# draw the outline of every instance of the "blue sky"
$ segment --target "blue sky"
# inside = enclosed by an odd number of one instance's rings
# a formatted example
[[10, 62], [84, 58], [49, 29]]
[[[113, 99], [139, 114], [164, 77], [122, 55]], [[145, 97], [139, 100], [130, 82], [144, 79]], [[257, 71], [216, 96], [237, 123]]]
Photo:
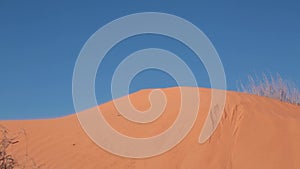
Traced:
[[[84, 44], [93, 33], [107, 23], [122, 16], [139, 12], [163, 12], [179, 16], [189, 21], [201, 29], [213, 43], [223, 63], [227, 79], [228, 90], [236, 90], [237, 82], [246, 80], [249, 74], [259, 74], [263, 72], [274, 73], [278, 72], [285, 78], [293, 81], [300, 87], [299, 65], [300, 57], [300, 1], [263, 1], [255, 0], [247, 2], [235, 1], [228, 2], [206, 1], [138, 1], [134, 0], [126, 1], [89, 2], [69, 1], [28, 1], [0, 0], [0, 119], [23, 119], [56, 117], [74, 113], [72, 98], [72, 76], [75, 63], [79, 53]], [[191, 51], [177, 41], [165, 37], [153, 35], [146, 35], [129, 38], [116, 45], [107, 55], [96, 79], [96, 92], [99, 105], [110, 100], [110, 81], [113, 68], [127, 55], [142, 48], [156, 47], [169, 50], [180, 56], [190, 67], [196, 75], [199, 86], [209, 87], [208, 76], [201, 62], [197, 60]], [[133, 80], [130, 88], [131, 92], [146, 88], [175, 86], [176, 82], [169, 76], [161, 71], [150, 70], [141, 73]]]

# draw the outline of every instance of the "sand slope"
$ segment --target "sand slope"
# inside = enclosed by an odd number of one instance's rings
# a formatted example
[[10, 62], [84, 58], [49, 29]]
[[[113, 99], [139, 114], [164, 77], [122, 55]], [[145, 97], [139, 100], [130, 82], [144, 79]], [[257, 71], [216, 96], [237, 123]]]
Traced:
[[[184, 140], [174, 148], [163, 154], [155, 157], [144, 159], [132, 159], [120, 157], [109, 153], [103, 150], [90, 140], [81, 127], [77, 119], [76, 115], [72, 115], [60, 118], [53, 119], [8, 121], [0, 121], [0, 124], [8, 128], [11, 133], [24, 129], [27, 134], [27, 139], [20, 138], [20, 142], [9, 150], [13, 152], [20, 163], [24, 163], [24, 156], [27, 148], [28, 154], [34, 159], [37, 164], [42, 164], [42, 168], [53, 169], [158, 169], [273, 169], [300, 169], [300, 106], [297, 106], [258, 96], [232, 92], [228, 92], [225, 110], [220, 123], [216, 131], [210, 139], [205, 144], [198, 144], [198, 138], [209, 109], [210, 97], [210, 89], [199, 89], [201, 96], [201, 103], [198, 117], [192, 130]], [[138, 137], [147, 137], [155, 135], [162, 132], [170, 126], [176, 118], [179, 106], [179, 88], [163, 89], [168, 99], [168, 104], [163, 115], [154, 122], [147, 124], [139, 124], [133, 123], [123, 118], [115, 108], [112, 102], [107, 103], [99, 106], [108, 122], [118, 131], [129, 136]], [[130, 96], [134, 104], [138, 109], [143, 110], [147, 109], [150, 105], [148, 99], [149, 90], [138, 91]]]

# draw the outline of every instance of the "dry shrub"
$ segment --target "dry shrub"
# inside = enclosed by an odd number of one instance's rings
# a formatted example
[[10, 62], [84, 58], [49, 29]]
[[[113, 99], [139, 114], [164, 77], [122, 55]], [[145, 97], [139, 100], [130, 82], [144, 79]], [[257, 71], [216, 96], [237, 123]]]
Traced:
[[4, 127], [0, 125], [0, 132], [2, 135], [1, 134], [0, 145], [0, 169], [24, 169], [28, 168], [35, 169], [40, 169], [41, 166], [38, 166], [32, 158], [28, 155], [27, 144], [26, 142], [26, 160], [25, 164], [19, 164], [15, 158], [12, 154], [8, 153], [8, 148], [18, 143], [19, 143], [20, 136], [23, 135], [27, 142], [27, 135], [25, 131], [23, 129], [23, 131], [16, 134], [14, 135], [16, 136], [10, 136], [7, 128]]
[[6, 128], [2, 127], [1, 128], [1, 134], [2, 134], [0, 146], [0, 169], [13, 169], [17, 167], [18, 165], [14, 157], [10, 154], [8, 154], [7, 149], [12, 145], [18, 143], [17, 138], [15, 137], [12, 138], [8, 137], [8, 130]]
[[268, 76], [264, 73], [261, 78], [258, 77], [254, 78], [253, 76], [249, 76], [247, 85], [242, 84], [240, 85], [240, 89], [242, 92], [246, 92], [252, 94], [258, 95], [280, 100], [281, 101], [288, 102], [293, 104], [300, 105], [300, 93], [298, 89], [295, 84], [289, 81], [285, 80], [277, 73], [275, 77], [271, 75], [269, 76]]

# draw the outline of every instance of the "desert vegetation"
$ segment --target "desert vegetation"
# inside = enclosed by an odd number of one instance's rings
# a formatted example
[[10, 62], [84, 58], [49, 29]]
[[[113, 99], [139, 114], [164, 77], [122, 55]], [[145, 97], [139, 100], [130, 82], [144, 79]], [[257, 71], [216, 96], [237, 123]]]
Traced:
[[10, 146], [15, 144], [18, 143], [17, 139], [16, 137], [10, 138], [8, 136], [8, 130], [6, 128], [2, 127], [1, 128], [1, 134], [2, 134], [0, 146], [0, 169], [13, 169], [17, 167], [18, 165], [15, 159], [12, 155], [7, 152], [7, 150]]
[[15, 145], [19, 143], [19, 140], [21, 136], [25, 137], [25, 138], [27, 142], [27, 136], [25, 131], [23, 130], [20, 132], [19, 132], [13, 136], [10, 135], [8, 129], [0, 125], [0, 131], [1, 135], [0, 144], [0, 169], [24, 169], [28, 168], [33, 169], [40, 169], [40, 165], [39, 167], [32, 158], [28, 155], [27, 148], [27, 143], [26, 146], [26, 153], [25, 157], [26, 161], [24, 164], [20, 164], [12, 154], [8, 152], [8, 150], [10, 147]]
[[248, 83], [244, 84], [240, 84], [239, 89], [240, 91], [261, 96], [269, 97], [270, 98], [277, 99], [284, 102], [288, 102], [293, 104], [300, 105], [300, 92], [299, 90], [293, 82], [286, 80], [285, 80], [281, 77], [279, 73], [278, 72], [276, 76], [263, 74], [261, 77], [255, 76], [256, 77], [250, 76], [248, 76]]

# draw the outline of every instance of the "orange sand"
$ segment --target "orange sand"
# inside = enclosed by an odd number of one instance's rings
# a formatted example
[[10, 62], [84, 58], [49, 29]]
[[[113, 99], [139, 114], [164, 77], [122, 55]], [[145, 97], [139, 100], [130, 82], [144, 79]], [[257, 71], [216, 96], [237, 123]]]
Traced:
[[[240, 93], [232, 92], [228, 92], [225, 109], [220, 123], [217, 129], [210, 139], [203, 144], [198, 144], [198, 138], [209, 109], [210, 103], [210, 89], [200, 89], [201, 101], [199, 114], [195, 124], [191, 131], [183, 141], [171, 150], [161, 155], [155, 157], [143, 159], [131, 159], [117, 156], [109, 153], [103, 150], [89, 139], [81, 127], [77, 119], [76, 115], [72, 115], [54, 119], [32, 120], [0, 121], [0, 124], [8, 128], [11, 133], [24, 129], [27, 134], [27, 142], [24, 137], [20, 138], [20, 143], [12, 146], [10, 150], [21, 163], [24, 163], [24, 156], [27, 148], [28, 153], [34, 160], [37, 164], [41, 164], [43, 169], [157, 169], [300, 169], [300, 106], [296, 106], [271, 99]], [[179, 88], [163, 89], [168, 99], [168, 103], [164, 113], [160, 118], [155, 121], [148, 124], [139, 124], [131, 122], [123, 118], [117, 111], [112, 102], [101, 105], [99, 107], [105, 117], [112, 127], [124, 134], [134, 137], [147, 137], [155, 135], [164, 131], [173, 123], [177, 116], [179, 105]], [[150, 89], [140, 91], [130, 95], [134, 105], [141, 110], [147, 109], [150, 105], [148, 99]]]

